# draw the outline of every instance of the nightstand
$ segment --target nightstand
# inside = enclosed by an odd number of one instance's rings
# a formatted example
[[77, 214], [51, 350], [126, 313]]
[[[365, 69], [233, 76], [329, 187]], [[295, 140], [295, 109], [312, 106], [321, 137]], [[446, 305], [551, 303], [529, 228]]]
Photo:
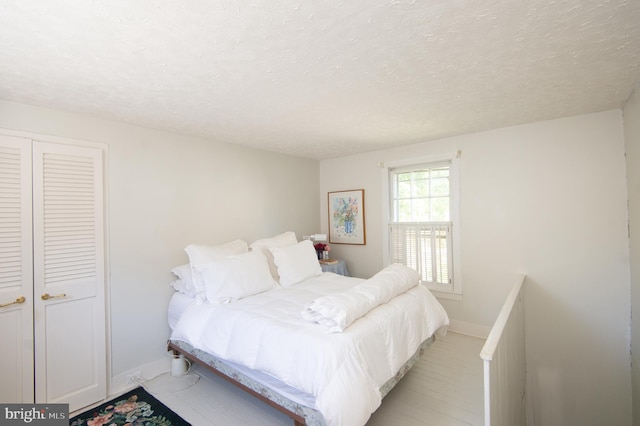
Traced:
[[[323, 272], [332, 272], [341, 275], [346, 276], [350, 276], [348, 269], [344, 260], [335, 260], [335, 263], [327, 263], [321, 260], [320, 262], [321, 266]], [[333, 262], [333, 259], [329, 259], [329, 261]]]

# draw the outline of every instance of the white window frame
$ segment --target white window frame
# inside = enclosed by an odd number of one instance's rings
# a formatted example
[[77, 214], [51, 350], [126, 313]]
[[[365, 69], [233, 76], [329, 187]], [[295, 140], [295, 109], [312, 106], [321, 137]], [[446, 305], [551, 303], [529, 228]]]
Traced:
[[390, 264], [390, 240], [389, 236], [391, 204], [390, 193], [390, 169], [393, 169], [415, 165], [434, 164], [446, 162], [450, 163], [450, 219], [452, 226], [451, 230], [452, 248], [452, 267], [450, 271], [452, 275], [452, 285], [450, 289], [444, 289], [429, 285], [428, 287], [436, 297], [454, 300], [462, 300], [463, 293], [461, 271], [461, 233], [460, 210], [460, 152], [458, 152], [393, 161], [381, 163], [383, 188], [383, 223], [384, 227], [383, 238], [383, 261], [385, 266]]

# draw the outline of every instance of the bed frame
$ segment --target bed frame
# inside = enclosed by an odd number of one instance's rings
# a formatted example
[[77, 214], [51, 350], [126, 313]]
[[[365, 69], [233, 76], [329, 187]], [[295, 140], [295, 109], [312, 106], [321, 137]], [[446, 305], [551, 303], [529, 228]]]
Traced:
[[[265, 385], [243, 373], [219, 358], [200, 350], [194, 348], [186, 342], [169, 340], [167, 348], [175, 354], [181, 354], [192, 363], [198, 364], [283, 413], [293, 420], [295, 426], [327, 426], [321, 413], [316, 409], [302, 405], [280, 394], [275, 390]], [[391, 390], [400, 381], [419, 359], [435, 339], [435, 335], [423, 342], [412, 356], [399, 370], [396, 375], [379, 388], [383, 399]]]

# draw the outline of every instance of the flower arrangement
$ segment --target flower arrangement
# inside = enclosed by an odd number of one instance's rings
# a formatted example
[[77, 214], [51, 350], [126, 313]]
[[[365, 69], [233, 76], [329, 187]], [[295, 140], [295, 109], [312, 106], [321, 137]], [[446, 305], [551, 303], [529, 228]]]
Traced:
[[323, 254], [326, 250], [327, 253], [330, 249], [330, 248], [329, 244], [319, 243], [313, 244], [315, 249], [319, 260], [323, 259]]

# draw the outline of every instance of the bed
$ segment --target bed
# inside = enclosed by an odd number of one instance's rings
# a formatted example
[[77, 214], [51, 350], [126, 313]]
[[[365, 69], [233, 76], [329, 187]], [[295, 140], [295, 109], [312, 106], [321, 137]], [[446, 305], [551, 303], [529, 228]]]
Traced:
[[170, 301], [169, 320], [172, 330], [168, 348], [204, 366], [289, 415], [297, 425], [363, 425], [379, 406], [383, 398], [414, 364], [438, 333], [444, 333], [449, 322], [446, 312], [429, 291], [418, 283], [417, 272], [401, 265], [390, 265], [369, 279], [350, 278], [321, 270], [311, 242], [298, 242], [289, 232], [270, 239], [256, 241], [250, 246], [237, 241], [216, 247], [190, 246], [186, 249], [190, 263], [173, 272], [179, 277], [174, 286], [177, 291]]

